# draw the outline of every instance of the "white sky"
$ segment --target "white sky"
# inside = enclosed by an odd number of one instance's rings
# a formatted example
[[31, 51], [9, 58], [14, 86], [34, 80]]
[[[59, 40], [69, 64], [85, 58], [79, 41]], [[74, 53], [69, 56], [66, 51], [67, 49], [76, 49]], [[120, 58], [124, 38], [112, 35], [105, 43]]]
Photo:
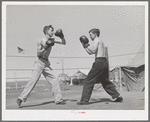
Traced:
[[[65, 36], [67, 42], [66, 46], [55, 45], [50, 56], [55, 57], [95, 57], [93, 56], [89, 56], [86, 52], [82, 47], [79, 38], [82, 35], [86, 35], [90, 40], [89, 36], [88, 31], [93, 28], [99, 28], [101, 32], [101, 37], [105, 44], [108, 48], [109, 60], [110, 65], [110, 69], [118, 65], [124, 65], [128, 63], [135, 55], [114, 57], [111, 56], [120, 55], [134, 53], [138, 52], [145, 40], [145, 6], [141, 5], [49, 5], [17, 5], [7, 5], [6, 10], [6, 54], [15, 56], [19, 55], [26, 56], [36, 56], [36, 46], [37, 40], [44, 36], [43, 31], [43, 27], [46, 25], [52, 24], [55, 30], [62, 29]], [[70, 67], [87, 67], [91, 67], [94, 59], [84, 59], [79, 61], [79, 59], [74, 58], [72, 59], [64, 59], [64, 68]], [[16, 68], [16, 66], [19, 68], [25, 68], [29, 67], [31, 70], [33, 62], [28, 62], [32, 64], [28, 65], [23, 65], [30, 59], [24, 58], [22, 62], [13, 61], [18, 65], [12, 65]], [[62, 67], [56, 62], [62, 62], [58, 59], [50, 59], [55, 60], [54, 64], [52, 60], [52, 68]], [[19, 54], [17, 50], [17, 45], [25, 50], [25, 55]], [[13, 68], [11, 63], [9, 61], [9, 66]]]
[[[147, 30], [145, 31], [145, 25], [149, 25], [145, 21], [145, 7], [139, 2], [128, 2], [128, 4], [120, 3], [123, 5], [119, 5], [114, 2], [112, 5], [89, 5], [70, 5], [66, 6], [62, 5], [55, 5], [50, 3], [46, 6], [42, 5], [37, 2], [38, 6], [28, 5], [14, 5], [18, 3], [14, 3], [8, 2], [6, 9], [6, 17], [2, 18], [2, 22], [3, 28], [6, 24], [6, 55], [23, 56], [36, 56], [36, 43], [38, 39], [44, 36], [42, 32], [44, 26], [47, 25], [52, 24], [56, 30], [60, 28], [63, 30], [67, 43], [67, 46], [61, 46], [55, 45], [53, 50], [51, 56], [62, 57], [88, 57], [88, 55], [82, 47], [79, 41], [79, 37], [84, 34], [89, 38], [88, 31], [92, 28], [99, 28], [101, 31], [101, 37], [107, 47], [109, 52], [109, 56], [120, 55], [138, 52], [144, 41], [148, 37], [145, 37], [145, 32], [147, 33]], [[148, 103], [145, 104], [145, 110], [143, 111], [134, 110], [130, 111], [101, 111], [97, 110], [95, 115], [94, 111], [86, 111], [86, 115], [80, 115], [76, 116], [69, 113], [71, 112], [66, 110], [60, 111], [21, 111], [11, 111], [5, 110], [5, 104], [6, 102], [4, 98], [6, 98], [5, 94], [3, 94], [2, 108], [3, 106], [3, 120], [59, 120], [64, 119], [64, 116], [68, 115], [67, 120], [84, 120], [88, 119], [89, 120], [148, 120]], [[8, 58], [7, 56], [6, 60], [7, 68], [32, 68], [33, 63], [32, 59], [24, 58]], [[90, 67], [92, 64], [92, 59], [87, 58], [82, 60], [73, 58], [74, 59], [68, 59], [65, 64], [65, 67], [80, 66], [85, 66], [82, 64], [86, 64], [86, 67]], [[110, 66], [115, 65], [122, 64], [123, 62], [128, 63], [128, 60], [133, 57], [125, 56], [127, 57], [121, 57], [109, 58]], [[25, 54], [18, 54], [17, 45], [25, 50]], [[3, 81], [2, 91], [5, 93], [5, 85]], [[5, 52], [5, 45], [2, 46], [2, 51]], [[5, 70], [2, 75], [5, 82]], [[2, 43], [5, 44], [5, 38], [3, 37]], [[5, 34], [5, 29], [3, 29], [2, 33]], [[55, 67], [57, 61], [52, 65]], [[146, 96], [144, 101], [148, 101]], [[145, 45], [146, 49], [148, 49], [147, 46], [149, 45]], [[5, 60], [3, 57], [3, 65]], [[146, 4], [147, 9], [148, 8], [148, 4]], [[5, 12], [3, 8], [3, 15]], [[27, 1], [25, 4], [29, 4]], [[148, 84], [144, 85], [148, 87]], [[108, 112], [110, 113], [108, 118]], [[147, 72], [147, 67], [145, 67]], [[146, 81], [148, 81], [146, 76]], [[136, 4], [136, 6], [132, 5]], [[59, 113], [59, 117], [57, 116]], [[100, 115], [102, 116], [95, 116]]]

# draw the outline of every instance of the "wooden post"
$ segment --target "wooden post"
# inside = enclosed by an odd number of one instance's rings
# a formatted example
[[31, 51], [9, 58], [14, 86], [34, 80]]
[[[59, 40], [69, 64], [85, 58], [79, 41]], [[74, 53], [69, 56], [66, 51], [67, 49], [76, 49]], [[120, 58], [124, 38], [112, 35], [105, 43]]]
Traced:
[[105, 57], [107, 58], [108, 64], [108, 80], [109, 78], [109, 62], [108, 51], [108, 47], [105, 47]]
[[62, 74], [64, 74], [64, 61], [62, 56]]
[[18, 87], [18, 83], [17, 85], [18, 81], [17, 79], [16, 82], [16, 90]]
[[17, 88], [17, 84], [16, 73], [14, 73], [14, 80], [16, 83], [16, 90]]
[[120, 85], [120, 91], [122, 91], [122, 87], [121, 74], [121, 66], [119, 66], [119, 68], [120, 74], [119, 72], [120, 76], [120, 81], [119, 79]]
[[71, 76], [71, 81], [70, 85], [73, 85], [72, 81], [73, 79]]

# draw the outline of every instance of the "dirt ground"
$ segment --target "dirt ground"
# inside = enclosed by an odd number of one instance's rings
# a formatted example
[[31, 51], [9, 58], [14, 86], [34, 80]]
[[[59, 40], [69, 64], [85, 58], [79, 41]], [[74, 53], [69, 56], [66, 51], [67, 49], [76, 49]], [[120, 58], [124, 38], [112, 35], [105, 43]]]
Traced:
[[79, 105], [75, 104], [80, 100], [81, 96], [82, 88], [84, 86], [80, 86], [72, 85], [73, 86], [67, 85], [61, 85], [61, 88], [64, 101], [64, 105], [55, 105], [54, 102], [53, 96], [51, 90], [52, 89], [48, 86], [45, 86], [35, 87], [29, 96], [26, 102], [23, 102], [20, 108], [17, 107], [16, 100], [17, 98], [20, 94], [22, 90], [21, 88], [16, 90], [17, 89], [7, 89], [6, 92], [6, 110], [35, 110], [33, 109], [40, 110], [86, 110], [144, 110], [145, 108], [145, 92], [137, 91], [132, 91], [128, 92], [124, 88], [122, 92], [119, 91], [119, 89], [117, 89], [121, 94], [123, 97], [123, 103], [119, 103], [113, 102], [113, 99], [101, 88], [93, 90], [93, 92], [90, 100], [90, 104], [86, 105]]

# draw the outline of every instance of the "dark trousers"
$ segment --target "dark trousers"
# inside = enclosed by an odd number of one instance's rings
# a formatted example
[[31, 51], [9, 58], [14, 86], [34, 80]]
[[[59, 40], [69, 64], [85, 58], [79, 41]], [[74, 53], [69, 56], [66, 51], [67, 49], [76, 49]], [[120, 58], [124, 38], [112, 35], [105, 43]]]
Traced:
[[112, 96], [113, 99], [118, 97], [120, 95], [115, 88], [113, 84], [113, 83], [110, 82], [108, 78], [108, 63], [107, 59], [103, 57], [98, 57], [100, 58], [96, 58], [94, 63], [93, 64], [92, 68], [89, 73], [86, 79], [85, 80], [85, 84], [84, 82], [82, 94], [81, 101], [89, 101], [90, 98], [92, 93], [93, 88], [95, 84], [96, 83], [101, 82], [102, 85], [104, 89], [108, 94]]

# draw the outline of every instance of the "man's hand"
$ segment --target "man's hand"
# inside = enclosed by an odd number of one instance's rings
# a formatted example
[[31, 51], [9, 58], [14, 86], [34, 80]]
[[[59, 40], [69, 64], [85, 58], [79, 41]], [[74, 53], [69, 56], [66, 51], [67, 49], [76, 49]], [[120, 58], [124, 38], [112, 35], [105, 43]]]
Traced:
[[83, 35], [84, 36], [82, 36], [79, 38], [81, 43], [82, 43], [83, 48], [86, 48], [91, 45], [88, 44], [89, 41], [87, 37]]
[[55, 44], [54, 39], [55, 38], [49, 38], [46, 42], [45, 46], [44, 47], [45, 50], [47, 50], [50, 46], [54, 46], [54, 42]]
[[56, 31], [55, 36], [56, 36], [62, 39], [64, 38], [64, 35], [61, 29], [60, 29]]
[[91, 45], [87, 43], [85, 45], [82, 41], [82, 44], [83, 48], [86, 48]]

